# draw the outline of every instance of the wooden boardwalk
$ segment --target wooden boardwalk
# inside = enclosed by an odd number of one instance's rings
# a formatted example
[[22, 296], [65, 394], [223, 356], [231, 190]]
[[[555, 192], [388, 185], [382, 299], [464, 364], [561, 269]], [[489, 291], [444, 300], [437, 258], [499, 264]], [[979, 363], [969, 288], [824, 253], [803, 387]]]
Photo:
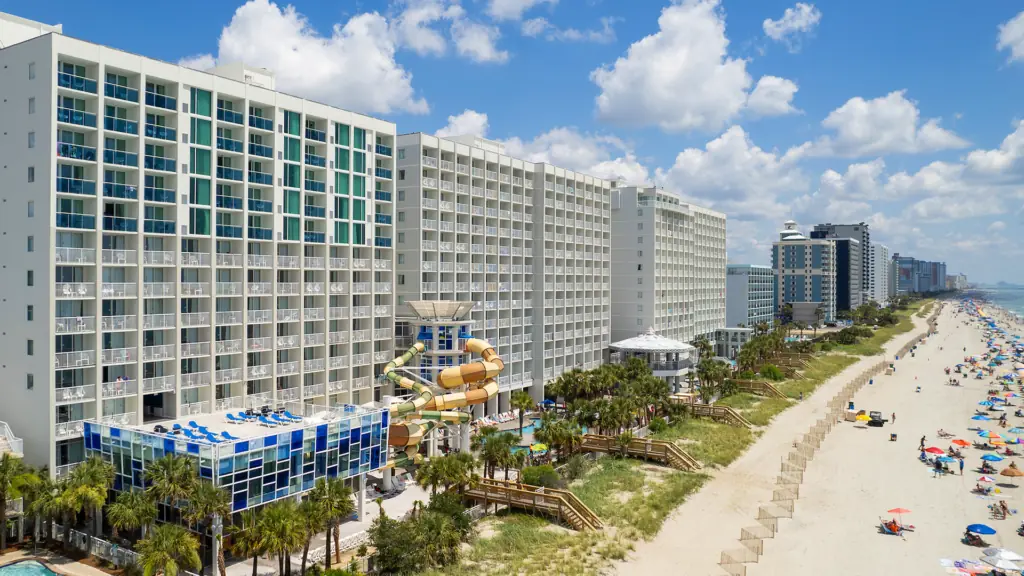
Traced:
[[[674, 443], [665, 441], [643, 438], [632, 438], [627, 452], [628, 456], [659, 461], [673, 468], [684, 471], [694, 471], [701, 468], [700, 463]], [[616, 437], [592, 434], [584, 434], [581, 447], [582, 451], [616, 454], [621, 452]]]
[[498, 504], [514, 508], [553, 516], [577, 530], [599, 530], [603, 528], [603, 522], [581, 501], [571, 491], [540, 487], [503, 480], [485, 478], [480, 480], [477, 484], [464, 492], [464, 497], [483, 504]]

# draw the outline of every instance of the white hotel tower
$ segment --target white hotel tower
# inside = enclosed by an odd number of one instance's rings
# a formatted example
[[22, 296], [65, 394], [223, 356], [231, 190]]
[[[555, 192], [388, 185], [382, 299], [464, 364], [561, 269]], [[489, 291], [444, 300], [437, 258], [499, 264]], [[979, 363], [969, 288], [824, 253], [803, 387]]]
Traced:
[[536, 399], [542, 398], [544, 383], [575, 367], [592, 368], [601, 364], [610, 339], [610, 182], [546, 164], [529, 162], [506, 155], [500, 143], [471, 136], [442, 138], [418, 133], [397, 136], [396, 285], [399, 316], [404, 302], [418, 300], [457, 300], [477, 302], [472, 312], [473, 334], [494, 344], [507, 366], [499, 381], [501, 394], [485, 408], [487, 414], [507, 411], [510, 391], [527, 387]]
[[2, 264], [7, 289], [0, 309], [3, 392], [0, 417], [25, 437], [26, 461], [63, 474], [83, 457], [82, 421], [96, 418], [141, 425], [149, 419], [287, 403], [293, 412], [305, 403], [365, 402], [380, 396], [374, 376], [393, 355], [392, 198], [391, 164], [394, 124], [276, 92], [272, 73], [231, 64], [204, 73], [67, 37], [59, 29], [0, 14], [0, 175]]

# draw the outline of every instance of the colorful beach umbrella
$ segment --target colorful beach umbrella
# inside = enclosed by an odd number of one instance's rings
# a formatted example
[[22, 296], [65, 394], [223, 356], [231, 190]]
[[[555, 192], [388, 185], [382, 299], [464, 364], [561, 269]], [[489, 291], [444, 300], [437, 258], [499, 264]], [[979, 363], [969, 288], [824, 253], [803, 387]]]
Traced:
[[925, 452], [932, 454], [936, 454], [943, 455], [947, 452], [946, 451], [940, 448], [936, 447], [933, 446], [926, 449]]
[[995, 482], [995, 479], [990, 476], [986, 475], [982, 475], [984, 476], [979, 477], [978, 482], [989, 483]]
[[994, 405], [992, 401], [991, 401], [985, 400], [987, 401], [980, 401], [977, 405], [983, 406], [990, 407]]
[[957, 446], [964, 447], [970, 445], [970, 443], [962, 439], [956, 439], [952, 441], [952, 445], [953, 444]]
[[956, 459], [948, 456], [942, 456], [937, 459], [939, 462], [948, 463], [956, 462]]
[[1013, 427], [1008, 430], [1009, 433], [1018, 434], [1024, 433], [1024, 429], [1023, 429], [1019, 427]]
[[994, 454], [985, 454], [980, 458], [984, 461], [993, 462], [1001, 461], [1005, 458]]
[[979, 414], [972, 417], [972, 420], [982, 421], [986, 421], [991, 420], [990, 418], [984, 415]]
[[982, 535], [992, 535], [996, 533], [996, 530], [986, 525], [982, 524], [973, 524], [967, 526], [967, 531], [975, 534]]

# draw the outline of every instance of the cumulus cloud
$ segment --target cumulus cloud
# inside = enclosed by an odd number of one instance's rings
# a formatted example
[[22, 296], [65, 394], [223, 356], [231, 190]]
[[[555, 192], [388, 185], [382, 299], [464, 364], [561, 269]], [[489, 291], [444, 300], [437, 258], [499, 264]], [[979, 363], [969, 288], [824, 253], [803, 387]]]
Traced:
[[1004, 230], [1006, 228], [1006, 224], [1002, 221], [997, 220], [993, 222], [987, 227], [988, 231], [992, 232], [996, 232]]
[[500, 30], [495, 26], [488, 25], [465, 18], [459, 18], [452, 23], [451, 34], [458, 54], [478, 63], [503, 63], [509, 60], [509, 52], [498, 48], [497, 43], [501, 36]]
[[464, 135], [472, 135], [482, 137], [486, 137], [489, 126], [487, 114], [478, 112], [470, 109], [466, 109], [461, 114], [448, 116], [448, 124], [434, 134], [439, 137], [446, 137]]
[[921, 121], [920, 112], [915, 102], [906, 98], [904, 90], [892, 92], [885, 96], [869, 100], [859, 97], [852, 98], [829, 114], [822, 122], [823, 127], [832, 131], [835, 135], [826, 135], [806, 147], [804, 152], [811, 155], [858, 157], [898, 153], [911, 154], [963, 148], [970, 144], [952, 131], [941, 128], [939, 119], [934, 118]]
[[798, 89], [797, 85], [790, 80], [773, 76], [763, 76], [750, 94], [747, 101], [747, 108], [755, 114], [763, 116], [777, 116], [799, 112], [792, 105], [793, 98]]
[[440, 21], [452, 21], [464, 17], [464, 10], [458, 4], [450, 4], [445, 0], [409, 0], [404, 5], [404, 9], [392, 20], [392, 29], [400, 44], [422, 56], [430, 55], [439, 56], [444, 54], [447, 49], [447, 41], [445, 36], [433, 26]]
[[799, 50], [798, 38], [802, 35], [812, 32], [820, 22], [822, 14], [813, 4], [802, 3], [798, 2], [795, 6], [785, 10], [782, 17], [777, 20], [765, 19], [762, 26], [766, 35], [775, 41], [785, 43], [793, 53]]
[[[630, 126], [657, 126], [666, 131], [718, 130], [748, 107], [752, 79], [746, 71], [746, 60], [728, 57], [724, 14], [719, 8], [719, 0], [684, 0], [662, 9], [658, 31], [632, 44], [624, 56], [591, 72], [591, 79], [601, 91], [596, 99], [597, 116], [603, 120]], [[774, 113], [781, 109], [788, 113], [790, 108], [778, 105], [778, 97], [790, 89], [776, 80], [770, 80], [754, 103], [761, 106], [759, 114]], [[774, 84], [776, 89], [773, 94], [766, 89]]]
[[533, 37], [543, 37], [549, 41], [580, 42], [609, 43], [616, 39], [614, 28], [615, 18], [609, 17], [601, 18], [601, 29], [593, 29], [581, 30], [574, 28], [561, 29], [551, 23], [546, 19], [541, 17], [524, 21], [521, 26], [521, 32], [524, 36]]
[[330, 35], [321, 35], [292, 5], [282, 8], [268, 0], [250, 0], [236, 10], [230, 22], [223, 30], [219, 39], [217, 56], [206, 54], [190, 57], [185, 65], [208, 66], [214, 63], [239, 61], [273, 70], [278, 89], [337, 106], [366, 113], [383, 114], [395, 112], [426, 113], [429, 109], [426, 100], [416, 95], [412, 85], [412, 75], [394, 60], [397, 45], [384, 17], [375, 12], [357, 14], [344, 23], [333, 24]]
[[217, 65], [216, 59], [210, 54], [200, 54], [195, 56], [183, 58], [178, 61], [179, 65], [197, 70], [204, 71], [211, 69]]
[[556, 4], [558, 0], [489, 0], [485, 11], [495, 20], [518, 20], [522, 18], [525, 12], [541, 4], [547, 4], [552, 5]]
[[1009, 50], [1008, 62], [1012, 62], [1024, 59], [1024, 12], [1021, 12], [1011, 19], [998, 27], [997, 49], [1001, 51], [1004, 50]]
[[568, 127], [557, 127], [528, 141], [515, 137], [503, 142], [509, 155], [533, 162], [545, 162], [608, 180], [615, 180], [628, 184], [643, 184], [649, 181], [649, 170], [638, 160], [633, 151], [625, 142], [612, 136], [585, 134], [574, 128]]

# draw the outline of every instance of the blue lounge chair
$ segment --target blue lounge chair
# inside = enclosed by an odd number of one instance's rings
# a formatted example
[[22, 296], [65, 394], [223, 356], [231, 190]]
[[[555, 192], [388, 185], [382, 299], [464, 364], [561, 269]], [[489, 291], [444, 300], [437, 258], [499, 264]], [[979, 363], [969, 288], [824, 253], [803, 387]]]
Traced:
[[244, 421], [254, 420], [256, 419], [256, 415], [249, 415], [242, 411], [241, 411], [236, 414], [240, 418]]
[[174, 423], [172, 427], [172, 431], [177, 432], [181, 432], [183, 429], [181, 425], [177, 423]]
[[245, 422], [245, 418], [238, 418], [230, 413], [226, 413], [226, 422], [234, 424], [240, 424]]
[[205, 435], [210, 435], [210, 431], [204, 426], [198, 426], [197, 430], [200, 434]]
[[208, 441], [212, 443], [219, 443], [222, 441], [214, 435], [212, 434], [207, 434], [205, 438]]
[[191, 430], [185, 429], [184, 434], [188, 439], [193, 440], [203, 440], [204, 438], [193, 433]]
[[275, 413], [271, 413], [271, 418], [276, 422], [280, 424], [285, 425], [293, 423], [290, 419], [283, 418], [279, 415]]
[[302, 418], [291, 414], [289, 411], [285, 410], [283, 413], [286, 417], [293, 420], [297, 422], [302, 421]]
[[187, 425], [193, 429], [200, 429], [200, 426], [194, 421], [189, 421]]
[[262, 415], [258, 417], [258, 423], [265, 426], [270, 427], [276, 427], [278, 424], [269, 420]]
[[222, 432], [220, 436], [225, 440], [230, 441], [240, 440], [241, 439], [233, 436], [229, 433], [225, 431], [223, 432]]

